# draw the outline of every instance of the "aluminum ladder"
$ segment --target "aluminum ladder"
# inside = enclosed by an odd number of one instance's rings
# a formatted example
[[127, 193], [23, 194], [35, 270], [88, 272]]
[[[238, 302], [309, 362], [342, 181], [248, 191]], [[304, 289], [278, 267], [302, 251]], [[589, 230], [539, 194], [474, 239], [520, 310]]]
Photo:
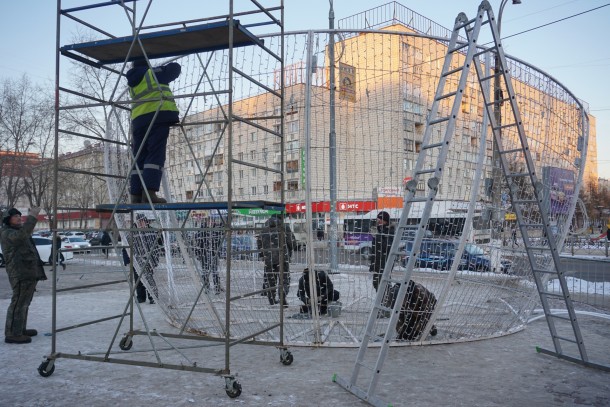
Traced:
[[[483, 19], [483, 14], [480, 9], [478, 16], [470, 21], [463, 12], [456, 18], [433, 103], [429, 113], [421, 147], [412, 178], [406, 185], [404, 205], [385, 267], [380, 282], [374, 304], [368, 319], [365, 332], [351, 376], [347, 379], [337, 375], [332, 378], [335, 382], [364, 401], [376, 406], [387, 406], [388, 404], [375, 395], [375, 392], [389, 348], [390, 343], [396, 336], [396, 327], [400, 310], [406, 294], [408, 283], [411, 277], [432, 210], [433, 205], [442, 176], [454, 133], [456, 120], [460, 111], [462, 98], [467, 82], [472, 61], [477, 51], [476, 41], [481, 27], [489, 22]], [[399, 253], [400, 238], [406, 231], [414, 233], [412, 251], [400, 278], [392, 278], [391, 269]], [[412, 203], [423, 202], [424, 207], [419, 222], [414, 225], [407, 225]], [[385, 305], [384, 299], [391, 283], [399, 283], [400, 287], [392, 308]], [[378, 315], [390, 313], [383, 337], [376, 333], [379, 322]], [[366, 388], [359, 386], [358, 379], [362, 369], [368, 372], [368, 376], [363, 380], [369, 383]], [[365, 362], [366, 352], [378, 351], [375, 364]], [[423, 181], [428, 187], [423, 197], [416, 194], [418, 184]], [[470, 34], [469, 41], [464, 43], [458, 38], [462, 29]], [[379, 342], [381, 346], [369, 348], [369, 342]], [[428, 332], [431, 327], [426, 327], [424, 334]]]
[[[516, 98], [500, 36], [489, 1], [482, 1], [479, 10], [479, 15], [482, 11], [488, 16], [494, 45], [483, 52], [495, 53], [497, 64], [494, 74], [485, 76], [479, 60], [475, 58], [473, 62], [482, 90], [485, 82], [493, 80], [498, 76], [505, 86], [506, 97], [496, 90], [496, 100], [491, 100], [490, 95], [482, 91], [484, 103], [498, 150], [502, 171], [517, 220], [529, 263], [551, 335], [555, 350], [553, 351], [538, 347], [537, 351], [575, 362], [609, 371], [609, 367], [593, 363], [589, 361], [581, 332], [566, 281], [558, 247], [551, 229], [548, 204], [545, 199], [544, 188], [533, 162]], [[502, 124], [494, 114], [494, 108], [505, 102], [509, 102], [508, 121]], [[518, 133], [518, 142], [509, 146], [502, 144], [502, 132], [505, 129]], [[546, 285], [549, 279], [558, 279], [561, 293], [549, 291]], [[568, 314], [553, 312], [548, 301], [552, 300], [564, 307]], [[562, 345], [569, 345], [572, 352], [577, 351], [578, 357], [568, 355]], [[514, 162], [525, 164], [519, 168], [510, 167], [508, 157]], [[557, 321], [564, 321], [562, 332], [558, 330]], [[567, 322], [572, 326], [567, 329], [563, 328]]]

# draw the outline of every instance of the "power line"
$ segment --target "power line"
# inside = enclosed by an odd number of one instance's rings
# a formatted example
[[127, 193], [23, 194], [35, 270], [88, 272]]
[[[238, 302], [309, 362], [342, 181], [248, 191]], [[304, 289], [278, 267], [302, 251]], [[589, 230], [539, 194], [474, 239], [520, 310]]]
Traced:
[[532, 31], [563, 21], [582, 15], [608, 6], [610, 6], [610, 2], [600, 6], [592, 9], [588, 10], [557, 20], [529, 29], [504, 37], [501, 39], [506, 39]]

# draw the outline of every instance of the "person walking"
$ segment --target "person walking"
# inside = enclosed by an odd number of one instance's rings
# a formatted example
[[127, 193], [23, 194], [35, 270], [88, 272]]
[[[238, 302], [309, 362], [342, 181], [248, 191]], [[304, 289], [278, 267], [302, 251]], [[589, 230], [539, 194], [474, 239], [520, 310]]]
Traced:
[[513, 246], [519, 246], [517, 238], [517, 227], [516, 225], [512, 227], [511, 233], [511, 237]]
[[57, 264], [61, 265], [62, 269], [65, 270], [66, 266], [64, 262], [64, 257], [60, 250], [62, 246], [62, 237], [58, 235], [56, 235], [53, 241], [53, 246], [54, 244], [53, 250], [55, 250]]
[[371, 262], [368, 270], [373, 273], [373, 286], [375, 290], [377, 290], [389, 253], [394, 238], [395, 230], [394, 226], [390, 224], [390, 217], [389, 213], [385, 211], [380, 211], [377, 216], [377, 232], [373, 238], [372, 245], [372, 253], [370, 258]]
[[165, 199], [157, 196], [161, 182], [163, 167], [165, 163], [167, 142], [171, 125], [179, 122], [179, 112], [168, 84], [180, 76], [181, 67], [178, 63], [174, 62], [162, 66], [151, 68], [146, 60], [135, 60], [130, 70], [126, 73], [132, 104], [131, 116], [132, 126], [132, 151], [137, 163], [130, 173], [130, 187], [131, 203], [144, 203], [149, 202], [149, 196], [151, 203], [166, 203]]
[[5, 260], [8, 277], [12, 290], [12, 296], [7, 312], [5, 327], [5, 342], [12, 344], [23, 344], [31, 342], [31, 337], [36, 336], [38, 332], [34, 329], [27, 329], [27, 322], [28, 312], [35, 290], [38, 281], [47, 279], [43, 266], [34, 242], [31, 236], [35, 227], [40, 208], [35, 207], [30, 209], [30, 213], [24, 223], [21, 212], [12, 207], [3, 219], [3, 224], [0, 233], [0, 243]]
[[223, 236], [222, 230], [220, 229], [219, 225], [211, 221], [208, 224], [202, 223], [202, 228], [197, 235], [197, 240], [199, 251], [199, 257], [202, 269], [202, 279], [204, 287], [207, 293], [211, 289], [210, 282], [210, 275], [212, 276], [212, 280], [214, 287], [214, 293], [219, 294], [225, 290], [221, 285], [218, 271], [219, 255], [219, 251]]

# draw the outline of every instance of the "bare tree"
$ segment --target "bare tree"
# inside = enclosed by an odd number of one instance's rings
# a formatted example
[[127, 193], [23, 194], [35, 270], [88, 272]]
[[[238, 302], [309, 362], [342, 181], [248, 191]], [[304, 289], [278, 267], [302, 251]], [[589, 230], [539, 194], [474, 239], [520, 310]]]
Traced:
[[49, 186], [47, 174], [40, 179], [35, 179], [39, 175], [31, 169], [39, 165], [51, 156], [52, 148], [53, 123], [54, 117], [53, 103], [49, 97], [53, 93], [40, 86], [33, 84], [25, 74], [19, 80], [5, 79], [0, 82], [0, 149], [2, 153], [0, 157], [0, 192], [3, 196], [8, 207], [15, 206], [19, 199], [25, 196], [30, 205], [40, 205], [42, 192]]

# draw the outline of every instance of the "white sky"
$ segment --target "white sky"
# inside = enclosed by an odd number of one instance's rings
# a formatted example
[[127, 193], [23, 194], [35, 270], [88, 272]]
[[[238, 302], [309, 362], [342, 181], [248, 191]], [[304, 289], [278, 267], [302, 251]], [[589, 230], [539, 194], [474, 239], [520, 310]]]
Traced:
[[[610, 82], [606, 77], [610, 63], [610, 48], [606, 45], [610, 36], [610, 2], [606, 0], [522, 0], [522, 5], [512, 5], [509, 0], [502, 17], [502, 35], [505, 37], [602, 6], [600, 9], [504, 40], [506, 52], [530, 63], [546, 72], [567, 86], [575, 95], [589, 104], [591, 112], [597, 119], [598, 169], [600, 177], [610, 178], [610, 99]], [[0, 33], [3, 38], [0, 63], [0, 78], [12, 77], [17, 78], [25, 73], [35, 82], [53, 84], [55, 72], [56, 16], [57, 3], [51, 0], [31, 0], [5, 1], [0, 6]], [[227, 9], [219, 10], [217, 4], [226, 2], [194, 0], [154, 0], [149, 21], [169, 22], [223, 14]], [[329, 0], [284, 0], [286, 31], [328, 28]], [[445, 27], [451, 27], [458, 13], [463, 11], [470, 17], [476, 13], [480, 0], [401, 0], [401, 4]], [[335, 21], [389, 2], [389, 0], [334, 0]], [[62, 8], [102, 2], [93, 0], [63, 0]], [[496, 13], [501, 0], [490, 0]], [[140, 1], [138, 5], [141, 11], [147, 2]], [[237, 0], [241, 4], [246, 0]], [[94, 11], [102, 16], [101, 11]]]

